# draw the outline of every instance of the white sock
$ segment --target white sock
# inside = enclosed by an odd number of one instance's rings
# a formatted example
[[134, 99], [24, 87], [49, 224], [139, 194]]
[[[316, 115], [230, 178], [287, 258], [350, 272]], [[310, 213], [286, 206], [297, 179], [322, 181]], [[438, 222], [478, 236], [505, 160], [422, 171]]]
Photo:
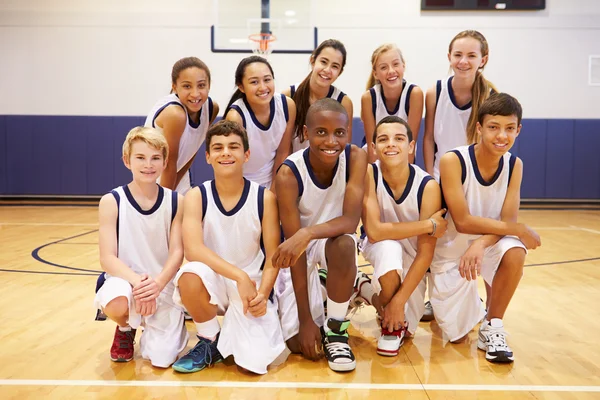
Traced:
[[[346, 315], [348, 308], [349, 300], [342, 303], [338, 303], [327, 297], [327, 319], [333, 319], [339, 321], [343, 321], [346, 319]], [[326, 323], [324, 326], [324, 330], [327, 332], [330, 331]]]
[[217, 335], [220, 331], [220, 325], [216, 316], [209, 321], [203, 322], [194, 322], [196, 326], [198, 336], [214, 341]]
[[120, 326], [118, 327], [119, 331], [124, 332], [128, 332], [132, 330], [132, 328], [128, 325], [124, 327]]
[[364, 298], [371, 304], [372, 304], [372, 299], [375, 293], [375, 290], [371, 282], [365, 281], [359, 288], [359, 295]]

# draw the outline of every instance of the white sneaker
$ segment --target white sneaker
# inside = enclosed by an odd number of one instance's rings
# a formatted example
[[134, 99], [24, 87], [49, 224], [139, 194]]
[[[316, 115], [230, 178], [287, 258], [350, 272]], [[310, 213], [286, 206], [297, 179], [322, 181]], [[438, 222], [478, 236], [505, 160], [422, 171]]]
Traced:
[[378, 341], [377, 346], [377, 353], [382, 356], [392, 357], [399, 355], [399, 350], [403, 343], [406, 331], [406, 327], [402, 327], [401, 329], [396, 331], [390, 332], [386, 328], [381, 328], [381, 336]]
[[349, 311], [357, 308], [364, 304], [371, 305], [371, 300], [365, 292], [372, 293], [373, 291], [372, 287], [368, 290], [365, 291], [365, 285], [371, 285], [371, 280], [365, 272], [358, 271], [356, 276], [353, 294], [350, 296]]
[[426, 301], [424, 305], [424, 313], [419, 321], [423, 322], [427, 322], [431, 321], [435, 319], [433, 309], [430, 301]]
[[486, 351], [486, 359], [493, 363], [512, 363], [514, 360], [513, 352], [507, 344], [506, 339], [507, 334], [504, 330], [502, 320], [494, 317], [491, 321], [484, 320], [480, 326], [479, 331], [477, 347], [481, 350]]

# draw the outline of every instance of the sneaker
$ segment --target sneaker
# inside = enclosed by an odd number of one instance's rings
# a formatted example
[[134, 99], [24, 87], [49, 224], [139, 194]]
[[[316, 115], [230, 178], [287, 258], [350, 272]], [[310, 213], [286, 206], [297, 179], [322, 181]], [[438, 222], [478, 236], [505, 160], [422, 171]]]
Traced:
[[434, 315], [432, 306], [430, 301], [425, 302], [425, 308], [424, 313], [420, 320], [422, 322], [428, 322], [434, 320]]
[[507, 344], [506, 339], [507, 334], [503, 328], [503, 324], [501, 319], [494, 318], [489, 321], [484, 321], [479, 328], [478, 342], [477, 347], [481, 350], [486, 351], [486, 359], [493, 363], [512, 363], [514, 360], [513, 352]]
[[135, 329], [131, 329], [130, 331], [122, 332], [117, 325], [112, 345], [110, 351], [110, 357], [112, 361], [117, 362], [127, 362], [133, 359], [134, 351], [134, 342], [136, 331]]
[[172, 367], [175, 371], [183, 373], [190, 373], [200, 371], [224, 360], [217, 347], [219, 335], [218, 334], [214, 341], [202, 337], [198, 337], [199, 341], [190, 351], [174, 363]]
[[364, 293], [360, 293], [362, 289], [365, 284], [371, 284], [371, 280], [366, 273], [358, 270], [357, 276], [355, 280], [354, 291], [350, 298], [349, 309], [352, 310], [358, 308], [362, 305], [371, 305], [371, 300], [364, 296]]
[[350, 322], [349, 320], [339, 321], [332, 319], [328, 319], [326, 323], [330, 331], [322, 333], [323, 342], [323, 347], [329, 366], [333, 371], [340, 372], [345, 372], [354, 370], [356, 367], [356, 361], [353, 353], [348, 343], [349, 336], [347, 332]]
[[407, 327], [403, 327], [398, 330], [391, 332], [386, 329], [382, 327], [381, 330], [381, 336], [378, 341], [377, 346], [377, 352], [379, 355], [391, 357], [399, 355], [399, 350], [403, 343], [404, 339], [407, 329]]

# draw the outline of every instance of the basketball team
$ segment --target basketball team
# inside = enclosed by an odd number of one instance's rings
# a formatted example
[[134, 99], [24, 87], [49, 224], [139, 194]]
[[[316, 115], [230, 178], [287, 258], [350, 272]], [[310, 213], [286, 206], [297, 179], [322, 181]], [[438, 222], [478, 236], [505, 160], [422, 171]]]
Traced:
[[[221, 108], [208, 96], [212, 78], [208, 67], [195, 56], [178, 60], [172, 68], [172, 93], [157, 101], [143, 126], [130, 130], [122, 147], [123, 164], [132, 172], [133, 180], [103, 196], [99, 206], [99, 240], [101, 275], [94, 305], [117, 324], [110, 353], [111, 360], [121, 362], [133, 360], [136, 329], [143, 329], [138, 340], [141, 356], [157, 367], [188, 373], [200, 371], [230, 356], [241, 369], [264, 375], [272, 363], [291, 351], [314, 361], [325, 358], [333, 371], [354, 371], [357, 362], [349, 338], [349, 314], [359, 306], [374, 306], [381, 334], [377, 341], [377, 354], [396, 357], [404, 341], [418, 334], [418, 321], [435, 319], [446, 342], [461, 343], [478, 324], [477, 346], [491, 363], [509, 363], [515, 360], [502, 321], [521, 278], [527, 250], [541, 246], [539, 234], [518, 220], [523, 162], [509, 152], [521, 130], [522, 109], [517, 99], [499, 91], [482, 75], [490, 53], [484, 35], [472, 29], [458, 33], [449, 44], [448, 58], [453, 74], [424, 91], [404, 78], [405, 64], [401, 50], [388, 43], [372, 52], [372, 70], [360, 105], [366, 140], [362, 149], [351, 144], [353, 103], [334, 83], [344, 70], [347, 49], [337, 39], [323, 41], [310, 56], [311, 72], [302, 81], [277, 94], [274, 83], [275, 75], [267, 59], [255, 55], [242, 59], [235, 72], [235, 91], [220, 121], [213, 124]], [[196, 156], [204, 157], [213, 170], [215, 179], [193, 186], [190, 167]], [[413, 163], [424, 106], [425, 114], [423, 149], [425, 171]], [[183, 355], [189, 339], [185, 321], [190, 316], [196, 329], [197, 343]], [[372, 277], [357, 269], [358, 250], [373, 267]], [[477, 289], [479, 275], [485, 281], [486, 299], [481, 299]], [[204, 142], [206, 154], [196, 154]]]

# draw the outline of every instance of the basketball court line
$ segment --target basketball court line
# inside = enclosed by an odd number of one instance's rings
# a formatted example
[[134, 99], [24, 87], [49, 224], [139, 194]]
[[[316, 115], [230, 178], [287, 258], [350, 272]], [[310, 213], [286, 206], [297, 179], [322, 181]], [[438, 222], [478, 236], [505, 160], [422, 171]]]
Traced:
[[600, 386], [567, 386], [545, 385], [480, 385], [458, 384], [392, 384], [358, 383], [303, 382], [263, 382], [241, 381], [135, 381], [83, 380], [39, 380], [17, 379], [0, 380], [0, 386], [93, 386], [116, 387], [190, 387], [252, 389], [262, 388], [267, 389], [330, 389], [353, 390], [401, 390], [452, 391], [484, 391], [488, 392], [499, 391], [526, 392], [595, 392], [600, 393]]

